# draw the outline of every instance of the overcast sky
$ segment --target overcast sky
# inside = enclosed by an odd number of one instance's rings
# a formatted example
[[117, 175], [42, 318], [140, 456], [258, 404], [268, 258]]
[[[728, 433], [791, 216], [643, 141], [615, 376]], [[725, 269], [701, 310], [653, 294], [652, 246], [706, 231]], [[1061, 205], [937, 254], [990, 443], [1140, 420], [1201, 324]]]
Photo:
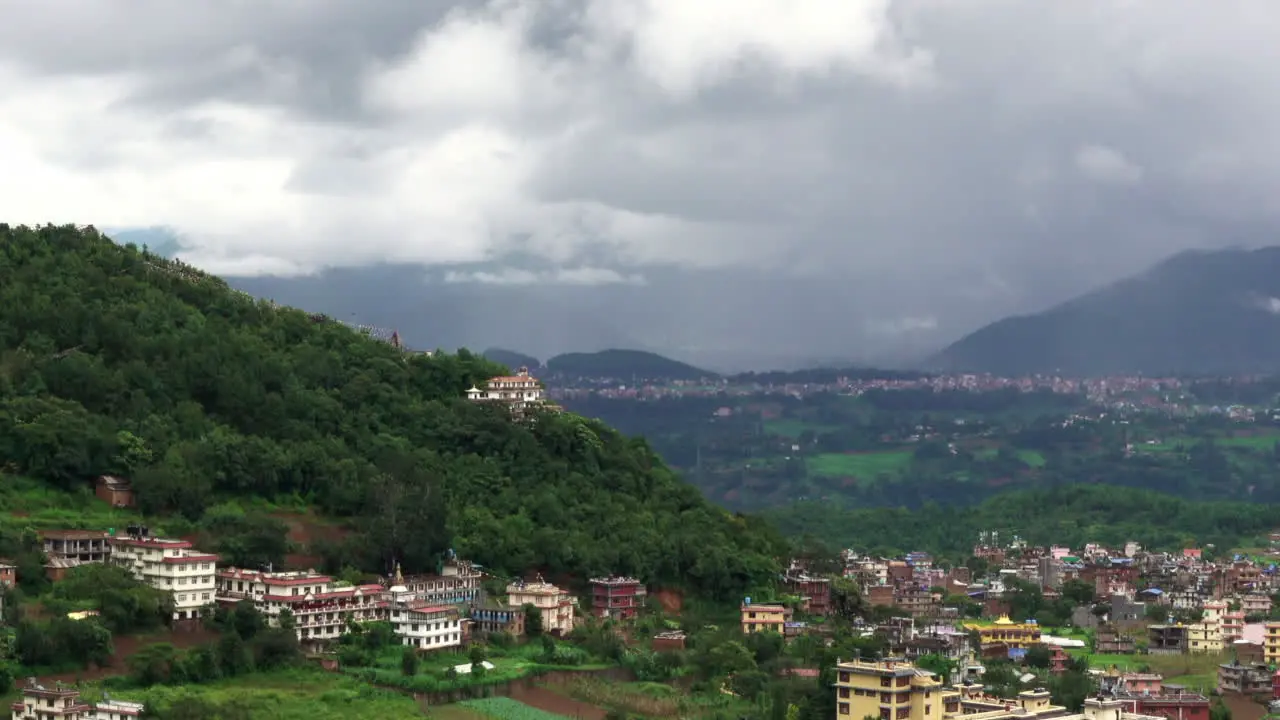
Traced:
[[725, 304], [700, 320], [701, 337], [768, 288], [772, 323], [794, 321], [785, 338], [750, 333], [757, 308], [730, 321], [740, 342], [807, 342], [815, 354], [852, 352], [915, 333], [947, 339], [1006, 313], [1031, 311], [1190, 247], [1271, 244], [1280, 207], [1280, 4], [1272, 0], [448, 0], [0, 0], [0, 218], [10, 222], [80, 222], [105, 227], [171, 226], [182, 238], [184, 260], [229, 274], [296, 273], [379, 262], [429, 264], [434, 282], [458, 284], [664, 287], [687, 285], [685, 299]]

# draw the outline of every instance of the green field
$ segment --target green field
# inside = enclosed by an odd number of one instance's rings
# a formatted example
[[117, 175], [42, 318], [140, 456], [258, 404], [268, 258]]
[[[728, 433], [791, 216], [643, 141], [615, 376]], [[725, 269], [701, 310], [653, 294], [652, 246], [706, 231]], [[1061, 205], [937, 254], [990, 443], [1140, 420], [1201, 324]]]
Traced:
[[427, 716], [436, 720], [488, 720], [488, 716], [477, 710], [465, 706], [459, 703], [454, 703], [446, 705], [430, 706], [427, 711]]
[[29, 527], [37, 530], [44, 529], [80, 528], [105, 530], [112, 527], [122, 530], [131, 522], [141, 521], [141, 515], [135, 511], [115, 509], [105, 502], [97, 499], [88, 485], [70, 493], [57, 489], [46, 482], [0, 473], [0, 506], [7, 510], [3, 524], [19, 529]]
[[542, 663], [536, 658], [542, 651], [540, 645], [530, 644], [505, 650], [492, 648], [486, 660], [495, 666], [482, 675], [464, 674], [451, 677], [448, 672], [449, 668], [470, 662], [469, 654], [461, 652], [445, 651], [430, 653], [422, 657], [416, 674], [406, 677], [401, 670], [402, 646], [395, 645], [384, 648], [376, 655], [373, 666], [353, 666], [343, 669], [343, 673], [368, 683], [384, 687], [393, 687], [413, 692], [439, 692], [471, 687], [496, 684], [522, 678], [540, 670], [586, 671], [604, 669], [611, 665], [585, 662], [576, 665], [564, 666]]
[[248, 675], [206, 685], [160, 686], [118, 695], [164, 709], [174, 716], [181, 716], [186, 702], [218, 708], [219, 716], [265, 718], [276, 720], [346, 720], [359, 717], [371, 717], [388, 720], [423, 717], [423, 711], [411, 697], [393, 691], [381, 690], [349, 678], [318, 670], [309, 669], [274, 673]]
[[1271, 451], [1277, 442], [1280, 442], [1280, 434], [1261, 434], [1250, 436], [1215, 438], [1216, 444], [1223, 447], [1244, 448], [1265, 451]]
[[[1034, 468], [1043, 467], [1046, 462], [1045, 458], [1040, 452], [1032, 450], [1024, 450], [1020, 449], [1015, 452], [1021, 461]], [[998, 453], [998, 448], [985, 448], [974, 453], [974, 456], [978, 459], [987, 460], [995, 457]]]
[[1167, 684], [1179, 684], [1205, 692], [1212, 691], [1216, 686], [1218, 665], [1231, 659], [1225, 654], [1136, 655], [1093, 654], [1082, 650], [1068, 650], [1069, 654], [1076, 657], [1086, 657], [1091, 668], [1108, 669], [1114, 666], [1122, 671], [1148, 670], [1162, 674]]
[[857, 453], [823, 453], [806, 458], [806, 464], [809, 472], [814, 475], [833, 477], [851, 477], [863, 480], [871, 480], [881, 473], [896, 473], [906, 468], [912, 460], [912, 453], [908, 451], [894, 450], [888, 451]]
[[749, 713], [751, 703], [735, 696], [718, 693], [691, 694], [668, 684], [653, 682], [619, 682], [605, 681], [598, 678], [578, 678], [552, 690], [563, 693], [576, 700], [630, 717], [682, 719], [729, 717], [742, 717]]
[[480, 699], [464, 701], [458, 704], [477, 711], [490, 718], [497, 720], [566, 720], [564, 716], [544, 711], [506, 697], [493, 697]]
[[763, 421], [764, 431], [770, 435], [794, 439], [799, 438], [807, 429], [816, 433], [830, 432], [838, 428], [837, 426], [811, 423], [795, 419], [776, 419]]
[[[1214, 444], [1221, 448], [1250, 450], [1270, 452], [1280, 440], [1280, 433], [1264, 432], [1256, 435], [1244, 435], [1232, 437], [1215, 436], [1211, 438]], [[1159, 442], [1137, 441], [1133, 443], [1134, 450], [1155, 453], [1166, 453], [1180, 451], [1187, 452], [1194, 446], [1206, 440], [1206, 438], [1179, 435], [1158, 438]]]

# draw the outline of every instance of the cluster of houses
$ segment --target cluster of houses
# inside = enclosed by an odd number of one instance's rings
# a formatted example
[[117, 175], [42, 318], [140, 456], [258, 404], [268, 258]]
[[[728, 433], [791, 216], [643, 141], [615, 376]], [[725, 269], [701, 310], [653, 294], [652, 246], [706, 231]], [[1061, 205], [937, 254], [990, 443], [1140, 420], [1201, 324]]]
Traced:
[[[1219, 653], [1230, 649], [1249, 658], [1255, 654], [1269, 662], [1280, 662], [1280, 624], [1266, 622], [1272, 610], [1271, 594], [1280, 588], [1280, 577], [1275, 566], [1239, 556], [1223, 562], [1205, 561], [1199, 549], [1188, 549], [1179, 553], [1147, 552], [1131, 541], [1120, 551], [1089, 543], [1078, 553], [1064, 547], [1031, 547], [1016, 539], [1008, 548], [981, 542], [972, 554], [991, 563], [989, 576], [975, 579], [968, 567], [936, 568], [926, 553], [913, 553], [901, 559], [870, 558], [846, 551], [844, 575], [858, 583], [869, 604], [893, 607], [915, 618], [955, 617], [957, 608], [947, 601], [960, 596], [983, 606], [985, 615], [996, 616], [1010, 612], [1005, 590], [1016, 583], [1038, 586], [1046, 600], [1060, 599], [1063, 583], [1069, 580], [1091, 584], [1105, 613], [1092, 606], [1074, 608], [1071, 624], [1098, 631], [1099, 652], [1118, 653], [1135, 652], [1141, 643], [1151, 653]], [[1139, 643], [1132, 636], [1136, 630], [1146, 630], [1145, 642]], [[1151, 617], [1170, 620], [1149, 625]]]
[[[104, 563], [126, 568], [138, 581], [173, 595], [174, 622], [198, 621], [214, 605], [231, 607], [248, 602], [274, 626], [287, 611], [301, 643], [310, 649], [320, 649], [346, 632], [350, 622], [387, 621], [405, 645], [427, 651], [454, 648], [466, 644], [473, 632], [524, 635], [528, 607], [539, 615], [542, 631], [561, 636], [574, 630], [580, 602], [572, 593], [540, 578], [516, 580], [507, 585], [505, 599], [487, 598], [482, 585], [483, 572], [479, 566], [451, 555], [434, 573], [406, 577], [397, 566], [393, 575], [374, 583], [349, 584], [312, 570], [277, 571], [220, 565], [218, 555], [196, 550], [188, 540], [153, 537], [147, 527], [131, 526], [126, 531], [60, 530], [42, 532], [43, 549], [47, 559], [46, 571], [55, 583], [71, 568], [87, 563]], [[637, 578], [603, 577], [590, 579], [590, 611], [599, 618], [632, 618], [646, 602], [646, 588]]]
[[[1009, 653], [1019, 659], [1038, 644], [1049, 649], [1051, 674], [1064, 673], [1068, 659], [1067, 649], [1083, 646], [1081, 641], [1051, 636], [1033, 621], [1015, 622], [1004, 616], [994, 622], [950, 623], [940, 622], [918, 623], [914, 618], [900, 616], [864, 630], [884, 637], [887, 648], [884, 660], [861, 660], [840, 664], [838, 669], [858, 677], [875, 677], [889, 665], [927, 678], [929, 687], [952, 686], [950, 701], [942, 701], [949, 709], [939, 709], [941, 716], [980, 714], [994, 719], [1029, 714], [1047, 718], [1069, 715], [1064, 708], [1048, 705], [1035, 689], [1024, 692], [1014, 699], [994, 698], [985, 692], [981, 683], [985, 669], [983, 662]], [[1162, 674], [1151, 672], [1126, 672], [1113, 668], [1090, 668], [1102, 696], [1121, 705], [1126, 713], [1186, 720], [1208, 720], [1211, 701], [1207, 696], [1179, 684], [1165, 683]], [[1247, 663], [1236, 660], [1219, 666], [1218, 691], [1280, 699], [1280, 673], [1261, 663]], [[945, 658], [953, 668], [949, 677], [941, 677], [916, 665], [927, 656]], [[850, 709], [861, 718], [867, 715], [854, 699]], [[1033, 683], [1038, 677], [1028, 671], [1019, 680]], [[849, 700], [849, 695], [840, 690], [840, 703]], [[854, 692], [852, 698], [870, 697]], [[938, 717], [920, 709], [925, 717]], [[872, 717], [883, 717], [878, 711]]]
[[[1218, 691], [1280, 699], [1280, 622], [1270, 621], [1273, 593], [1280, 589], [1275, 565], [1240, 556], [1217, 562], [1206, 561], [1198, 548], [1175, 553], [1146, 552], [1134, 542], [1117, 551], [1090, 543], [1077, 553], [1063, 547], [1033, 548], [1016, 539], [1007, 547], [981, 541], [972, 554], [990, 563], [986, 577], [972, 577], [969, 568], [940, 568], [923, 552], [891, 560], [845, 552], [843, 575], [856, 582], [868, 604], [895, 608], [900, 616], [864, 630], [884, 637], [891, 660], [842, 663], [838, 688], [840, 714], [918, 720], [977, 714], [993, 718], [1009, 715], [1068, 716], [1066, 709], [1050, 706], [1039, 690], [1026, 691], [1013, 700], [981, 697], [982, 662], [997, 658], [1023, 659], [1032, 647], [1043, 646], [1050, 651], [1050, 672], [1065, 672], [1070, 647], [1084, 648], [1084, 640], [1054, 637], [1033, 619], [1010, 620], [1009, 587], [1030, 584], [1039, 588], [1046, 599], [1060, 599], [1063, 584], [1069, 580], [1092, 584], [1097, 603], [1074, 608], [1070, 624], [1090, 630], [1095, 654], [1217, 653], [1231, 660], [1218, 666]], [[1204, 695], [1167, 682], [1156, 673], [1124, 673], [1093, 668], [1105, 696], [1085, 708], [1085, 716], [1159, 716], [1189, 720], [1207, 720], [1210, 702]], [[743, 606], [743, 633], [769, 629], [786, 634], [796, 625], [787, 607], [753, 605], [748, 601]], [[821, 607], [830, 602], [830, 589], [792, 564], [783, 582], [806, 606]], [[912, 664], [925, 655], [945, 657], [954, 669], [951, 677], [940, 678]], [[992, 621], [964, 621], [956, 605], [958, 596], [980, 605]], [[958, 690], [940, 690], [943, 682], [955, 684]]]
[[899, 657], [879, 660], [857, 660], [837, 662], [835, 688], [838, 716], [858, 720], [869, 717], [885, 720], [1015, 720], [1059, 718], [1065, 720], [1209, 720], [1210, 703], [1207, 697], [1169, 686], [1146, 685], [1144, 689], [1127, 685], [1123, 676], [1116, 674], [1106, 676], [1098, 694], [1085, 700], [1081, 713], [1075, 713], [1060, 705], [1054, 705], [1048, 690], [1037, 686], [1020, 692], [1013, 698], [998, 697], [988, 693], [980, 683], [949, 684], [934, 673], [919, 667], [907, 659]]

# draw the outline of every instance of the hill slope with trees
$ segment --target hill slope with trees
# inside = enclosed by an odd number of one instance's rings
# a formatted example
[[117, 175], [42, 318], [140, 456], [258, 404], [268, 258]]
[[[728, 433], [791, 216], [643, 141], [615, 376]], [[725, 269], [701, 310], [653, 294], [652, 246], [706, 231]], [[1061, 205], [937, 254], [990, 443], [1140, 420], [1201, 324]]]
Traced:
[[546, 362], [547, 369], [556, 376], [576, 378], [666, 380], [694, 380], [717, 377], [716, 373], [698, 368], [685, 363], [646, 351], [617, 349], [609, 349], [591, 353], [566, 353], [553, 357]]
[[111, 242], [91, 227], [0, 227], [0, 467], [71, 492], [104, 472], [132, 477], [142, 511], [156, 516], [175, 512], [194, 519], [219, 500], [300, 498], [321, 513], [342, 518], [358, 530], [357, 558], [365, 569], [386, 569], [394, 558], [409, 572], [428, 570], [447, 547], [498, 572], [519, 573], [533, 568], [580, 577], [603, 573], [625, 573], [719, 597], [731, 597], [773, 576], [780, 540], [764, 523], [715, 508], [666, 468], [643, 440], [626, 438], [602, 423], [567, 413], [541, 415], [532, 423], [513, 423], [501, 408], [466, 402], [465, 389], [507, 369], [465, 351], [431, 356], [403, 352], [322, 317], [256, 300], [193, 268]]
[[1135, 373], [1232, 375], [1280, 372], [1280, 246], [1247, 251], [1237, 249], [1179, 254], [1142, 273], [1037, 314], [1003, 319], [978, 330], [943, 350], [929, 365], [939, 369], [987, 372], [1008, 375], [1057, 372], [1075, 376]]

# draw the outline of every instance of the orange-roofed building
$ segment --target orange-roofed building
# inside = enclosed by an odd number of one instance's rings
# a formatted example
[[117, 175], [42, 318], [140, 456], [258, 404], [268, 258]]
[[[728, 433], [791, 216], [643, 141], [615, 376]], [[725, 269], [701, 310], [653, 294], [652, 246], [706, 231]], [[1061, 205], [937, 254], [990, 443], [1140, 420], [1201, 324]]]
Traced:
[[542, 384], [530, 374], [527, 367], [520, 367], [515, 375], [494, 377], [485, 382], [483, 390], [474, 386], [467, 391], [468, 400], [478, 402], [502, 402], [516, 412], [522, 411], [530, 405], [543, 403], [545, 398]]

